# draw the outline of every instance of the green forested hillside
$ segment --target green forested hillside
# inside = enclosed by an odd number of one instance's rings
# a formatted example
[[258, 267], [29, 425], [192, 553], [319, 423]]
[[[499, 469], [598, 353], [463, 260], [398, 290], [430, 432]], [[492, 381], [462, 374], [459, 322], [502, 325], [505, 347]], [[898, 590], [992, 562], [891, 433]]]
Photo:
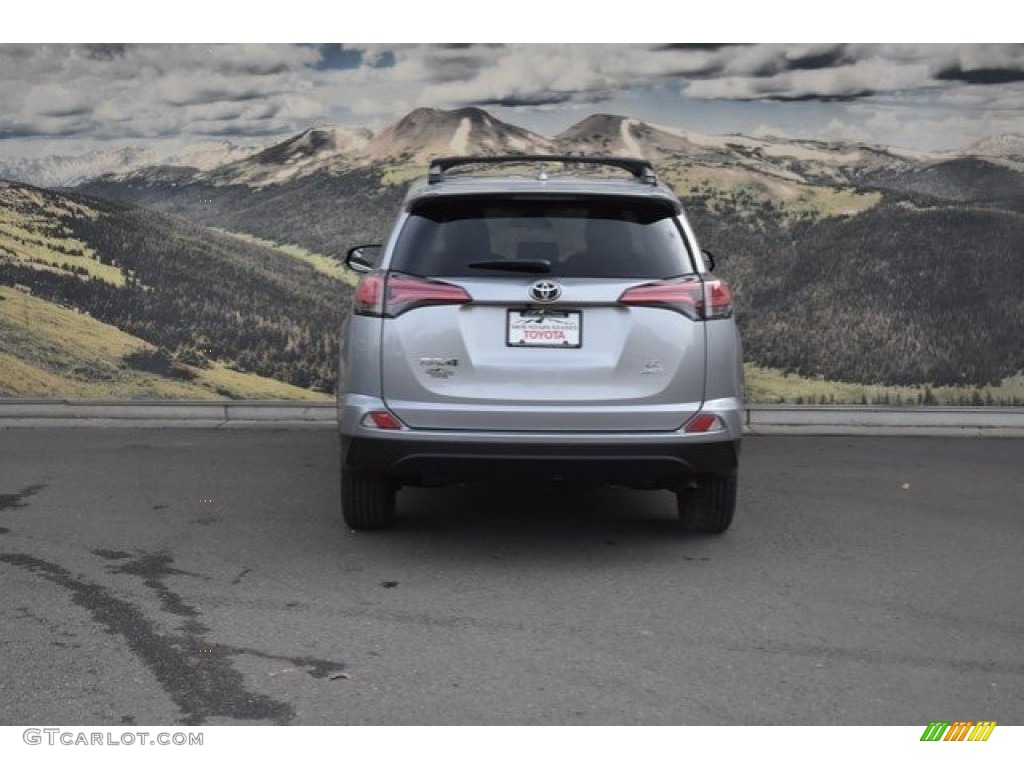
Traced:
[[[970, 158], [919, 169], [869, 173], [863, 186], [789, 180], [773, 198], [780, 181], [729, 165], [690, 166], [684, 156], [663, 161], [679, 190], [703, 246], [716, 254], [719, 274], [732, 283], [747, 359], [759, 369], [807, 379], [873, 385], [944, 387], [977, 400], [982, 389], [1024, 374], [1024, 257], [1024, 221], [1017, 184], [1021, 174]], [[414, 174], [397, 160], [334, 173], [324, 172], [256, 189], [239, 184], [221, 186], [180, 179], [173, 185], [145, 175], [89, 183], [83, 189], [187, 216], [192, 221], [299, 246], [320, 254], [338, 254], [352, 244], [385, 238], [406, 188], [395, 168]], [[304, 386], [328, 386], [334, 357], [284, 319], [276, 324], [227, 323], [220, 340], [243, 366]], [[74, 227], [75, 236], [114, 254], [133, 271], [132, 248], [145, 247], [150, 270], [163, 270], [187, 257], [188, 237], [176, 236], [178, 256], [172, 256], [169, 243], [156, 248], [108, 224], [83, 221]], [[157, 311], [180, 315], [189, 328], [145, 331], [178, 348], [224, 319], [196, 297], [162, 296]], [[202, 240], [215, 250], [229, 247], [196, 230], [190, 241]], [[235, 275], [221, 272], [214, 279], [230, 284]], [[135, 211], [133, 222], [148, 216]]]
[[731, 209], [719, 200], [713, 212], [701, 198], [688, 201], [701, 243], [718, 256], [719, 274], [732, 281], [748, 359], [761, 365], [806, 376], [861, 383], [980, 386], [994, 383], [1024, 371], [1024, 253], [1024, 215], [1006, 210], [892, 198], [855, 216], [792, 220], [781, 207], [762, 206], [754, 217], [735, 205]]
[[243, 185], [216, 185], [201, 183], [170, 185], [149, 183], [139, 180], [90, 182], [77, 188], [84, 193], [127, 202], [183, 217], [196, 223], [250, 234], [279, 244], [293, 244], [327, 256], [340, 255], [350, 246], [384, 240], [397, 213], [406, 188], [404, 184], [381, 185], [382, 168], [372, 167], [353, 170], [338, 175], [322, 172], [273, 186], [254, 188]]
[[0, 397], [118, 399], [176, 399], [180, 400], [229, 399], [322, 399], [326, 396], [254, 374], [233, 370], [222, 362], [204, 361], [202, 365], [189, 365], [172, 358], [149, 343], [75, 310], [66, 308], [26, 293], [24, 285], [18, 290], [0, 284]]
[[[5, 186], [2, 201], [9, 230], [15, 218], [25, 231], [0, 251], [0, 284], [23, 287], [38, 298], [80, 311], [154, 345], [160, 352], [147, 359], [132, 359], [139, 368], [172, 374], [175, 364], [203, 367], [218, 363], [307, 389], [332, 392], [340, 319], [350, 293], [347, 284], [281, 252], [144, 209], [72, 195], [61, 195], [18, 185]], [[89, 273], [89, 269], [48, 265], [37, 253], [40, 241], [57, 233], [89, 250], [88, 265], [116, 270], [117, 280]]]

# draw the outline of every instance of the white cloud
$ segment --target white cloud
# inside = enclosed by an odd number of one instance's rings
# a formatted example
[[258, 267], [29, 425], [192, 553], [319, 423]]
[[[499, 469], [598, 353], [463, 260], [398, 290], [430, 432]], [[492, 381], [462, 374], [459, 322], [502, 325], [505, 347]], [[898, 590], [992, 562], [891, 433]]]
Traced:
[[[352, 69], [319, 68], [320, 52], [313, 46], [280, 44], [76, 46], [46, 45], [0, 46], [0, 142], [23, 136], [76, 136], [83, 139], [156, 137], [259, 136], [294, 133], [319, 122], [382, 125], [420, 106], [450, 108], [471, 104], [512, 112], [529, 128], [531, 118], [551, 124], [553, 114], [566, 114], [566, 125], [586, 111], [649, 110], [660, 118], [677, 113], [680, 127], [699, 109], [711, 114], [716, 103], [786, 104], [791, 101], [824, 105], [813, 113], [814, 122], [796, 127], [829, 135], [842, 130], [869, 140], [888, 131], [908, 136], [919, 113], [895, 110], [900, 105], [929, 106], [929, 129], [919, 135], [935, 138], [942, 127], [963, 135], [973, 120], [977, 132], [992, 125], [1022, 131], [1024, 51], [1023, 45], [907, 45], [771, 44], [683, 47], [612, 43], [490, 46], [362, 45], [362, 64]], [[760, 121], [786, 127], [774, 109]], [[886, 123], [894, 113], [911, 126]], [[723, 122], [721, 132], [734, 132], [735, 127]], [[809, 115], [793, 106], [791, 114]]]

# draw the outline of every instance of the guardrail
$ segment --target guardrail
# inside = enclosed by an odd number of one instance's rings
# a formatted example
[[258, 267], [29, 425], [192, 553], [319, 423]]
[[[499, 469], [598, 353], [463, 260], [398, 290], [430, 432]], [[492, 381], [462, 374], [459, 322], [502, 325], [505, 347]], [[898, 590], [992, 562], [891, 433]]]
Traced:
[[[233, 428], [237, 427], [334, 428], [336, 420], [335, 402], [255, 401], [101, 401], [69, 400], [0, 400], [0, 427], [39, 426], [99, 426]], [[1024, 437], [1024, 407], [920, 407], [751, 405], [745, 411], [745, 431], [752, 435], [785, 434], [852, 435], [993, 436]]]

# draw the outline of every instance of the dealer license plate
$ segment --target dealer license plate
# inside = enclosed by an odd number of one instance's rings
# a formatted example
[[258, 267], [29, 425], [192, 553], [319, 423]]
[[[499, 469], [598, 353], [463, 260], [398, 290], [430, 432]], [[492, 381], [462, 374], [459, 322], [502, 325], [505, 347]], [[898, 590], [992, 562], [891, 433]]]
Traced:
[[507, 345], [517, 347], [542, 347], [579, 348], [582, 343], [582, 312], [544, 309], [532, 309], [528, 310], [509, 310], [507, 325]]

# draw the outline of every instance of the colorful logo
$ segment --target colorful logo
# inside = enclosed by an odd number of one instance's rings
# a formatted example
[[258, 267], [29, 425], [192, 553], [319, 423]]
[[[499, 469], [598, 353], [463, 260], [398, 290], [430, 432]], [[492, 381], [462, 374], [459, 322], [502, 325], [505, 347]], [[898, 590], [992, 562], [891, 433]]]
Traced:
[[920, 741], [987, 741], [998, 722], [994, 721], [931, 721], [921, 737]]

